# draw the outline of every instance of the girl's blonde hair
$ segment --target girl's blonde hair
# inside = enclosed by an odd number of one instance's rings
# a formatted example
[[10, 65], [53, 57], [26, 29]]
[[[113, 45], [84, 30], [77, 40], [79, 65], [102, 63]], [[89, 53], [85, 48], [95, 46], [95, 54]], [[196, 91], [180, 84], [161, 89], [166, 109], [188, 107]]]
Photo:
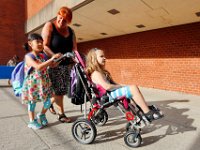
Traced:
[[91, 49], [90, 49], [86, 57], [86, 71], [89, 76], [95, 71], [100, 71], [98, 72], [104, 73], [104, 68], [101, 67], [103, 66], [100, 66], [97, 60], [96, 52], [97, 50], [101, 50], [102, 49], [93, 48]]
[[90, 49], [86, 57], [86, 72], [90, 77], [91, 75], [94, 71], [98, 71], [105, 75], [108, 79], [109, 77], [109, 80], [112, 80], [112, 78], [110, 74], [104, 67], [105, 66], [102, 66], [98, 63], [97, 58], [96, 51], [99, 50], [104, 51], [102, 50], [97, 48], [94, 48]]

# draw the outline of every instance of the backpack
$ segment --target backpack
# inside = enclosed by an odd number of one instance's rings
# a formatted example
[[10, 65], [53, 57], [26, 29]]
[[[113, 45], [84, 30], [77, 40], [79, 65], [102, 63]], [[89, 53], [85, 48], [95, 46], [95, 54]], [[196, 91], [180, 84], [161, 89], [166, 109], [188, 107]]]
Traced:
[[[17, 97], [21, 97], [22, 89], [23, 84], [25, 76], [24, 68], [25, 64], [25, 61], [22, 61], [18, 63], [14, 69], [11, 74], [11, 81], [14, 92], [14, 93]], [[33, 54], [29, 53], [26, 55], [28, 55], [35, 60], [35, 56]], [[27, 75], [30, 74], [31, 70], [32, 72], [33, 67], [29, 67], [31, 68], [29, 69]]]
[[[25, 61], [20, 61], [22, 62], [18, 63], [14, 69], [11, 74], [11, 81], [14, 92], [14, 93], [17, 97], [21, 97], [23, 84], [24, 82], [25, 77], [30, 74], [33, 69], [33, 67], [30, 67], [26, 75], [24, 71]], [[29, 54], [25, 54], [27, 55], [34, 59], [34, 60], [36, 59], [34, 55], [31, 53], [27, 53]], [[46, 60], [48, 59], [46, 55], [47, 54], [41, 53], [44, 55], [44, 59]]]
[[83, 86], [81, 82], [80, 78], [77, 73], [76, 70], [77, 68], [74, 66], [73, 66], [70, 73], [70, 91], [71, 103], [75, 104], [76, 105], [80, 105], [84, 103], [84, 98], [85, 92], [83, 88]]

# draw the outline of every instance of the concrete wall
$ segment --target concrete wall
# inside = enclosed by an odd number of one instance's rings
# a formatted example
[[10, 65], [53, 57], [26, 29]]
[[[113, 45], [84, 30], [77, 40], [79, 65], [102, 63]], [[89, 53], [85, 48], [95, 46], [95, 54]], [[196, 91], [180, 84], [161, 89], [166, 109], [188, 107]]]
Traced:
[[28, 10], [27, 9], [28, 14], [25, 27], [25, 33], [35, 32], [38, 29], [42, 27], [45, 23], [46, 22], [51, 20], [55, 18], [60, 7], [64, 6], [68, 6], [68, 7], [73, 9], [76, 6], [86, 1], [87, 0], [52, 0], [38, 1], [37, 3], [33, 0], [28, 0], [27, 6]]
[[183, 92], [196, 94], [200, 94], [200, 22], [191, 24], [160, 29], [138, 33], [127, 35], [111, 38], [83, 43], [78, 45], [79, 49], [84, 52], [88, 49], [92, 47], [98, 47], [106, 50], [106, 55], [108, 59], [107, 66], [108, 70], [110, 70], [115, 80], [120, 83], [131, 84], [135, 84], [146, 87], [150, 87], [175, 91], [179, 91]]
[[27, 19], [29, 19], [35, 15], [43, 8], [53, 0], [37, 0], [39, 1], [31, 0], [27, 0]]
[[24, 29], [25, 17], [25, 4], [26, 6], [25, 0], [19, 0], [21, 1], [15, 0], [1, 0], [0, 3], [0, 15], [1, 19], [0, 24], [0, 65], [5, 65], [10, 58], [12, 58], [16, 53], [21, 59], [24, 53], [24, 50], [22, 49], [22, 45], [25, 41]]

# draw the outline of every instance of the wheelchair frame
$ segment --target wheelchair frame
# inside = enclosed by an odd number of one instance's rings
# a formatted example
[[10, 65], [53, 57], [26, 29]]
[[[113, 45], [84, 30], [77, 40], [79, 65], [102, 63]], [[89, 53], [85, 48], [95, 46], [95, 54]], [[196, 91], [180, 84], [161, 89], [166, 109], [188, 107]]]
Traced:
[[[110, 107], [112, 105], [116, 106], [122, 113], [124, 115], [125, 115], [128, 122], [126, 126], [126, 133], [124, 136], [124, 140], [126, 144], [127, 145], [131, 147], [137, 147], [141, 145], [142, 139], [141, 134], [140, 132], [143, 127], [150, 124], [150, 123], [144, 115], [142, 111], [139, 106], [137, 106], [134, 102], [133, 104], [129, 103], [127, 108], [125, 108], [122, 102], [124, 100], [128, 100], [124, 97], [118, 98], [113, 102], [106, 102], [105, 104], [101, 105], [92, 87], [85, 84], [84, 79], [84, 77], [88, 83], [88, 78], [84, 71], [84, 67], [85, 67], [79, 54], [76, 50], [74, 55], [73, 55], [76, 61], [75, 67], [83, 85], [84, 91], [85, 89], [84, 106], [84, 117], [78, 119], [73, 123], [72, 128], [72, 134], [75, 140], [83, 144], [89, 144], [93, 143], [97, 135], [97, 132], [96, 125], [103, 126], [108, 120], [108, 115], [105, 109], [106, 108]], [[87, 98], [89, 99], [90, 103], [90, 111], [87, 115]], [[95, 100], [98, 104], [99, 105], [94, 106], [94, 102]], [[83, 77], [79, 71], [80, 69], [83, 73]], [[87, 90], [90, 89], [91, 93]]]

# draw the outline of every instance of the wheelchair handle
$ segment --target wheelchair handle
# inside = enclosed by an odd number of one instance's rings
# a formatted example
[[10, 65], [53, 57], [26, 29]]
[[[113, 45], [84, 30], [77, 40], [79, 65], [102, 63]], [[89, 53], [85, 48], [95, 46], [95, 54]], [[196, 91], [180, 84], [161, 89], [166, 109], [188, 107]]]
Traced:
[[65, 58], [74, 58], [75, 56], [72, 52], [68, 52], [66, 53], [62, 56], [59, 58], [53, 60], [54, 62], [58, 62], [63, 60]]

